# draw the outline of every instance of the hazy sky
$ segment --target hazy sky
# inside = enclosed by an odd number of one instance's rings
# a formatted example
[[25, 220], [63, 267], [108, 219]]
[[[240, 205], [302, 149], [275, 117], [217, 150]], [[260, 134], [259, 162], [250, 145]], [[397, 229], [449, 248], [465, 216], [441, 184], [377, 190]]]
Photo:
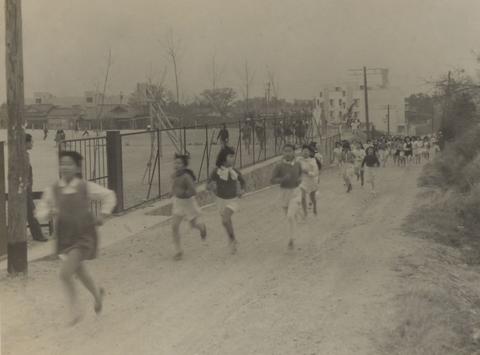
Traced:
[[[480, 0], [198, 0], [23, 0], [25, 86], [26, 96], [31, 97], [34, 91], [48, 91], [58, 96], [76, 96], [95, 88], [96, 83], [103, 81], [108, 50], [112, 49], [113, 63], [108, 92], [114, 94], [133, 91], [135, 83], [151, 76], [158, 81], [164, 68], [168, 66], [167, 86], [173, 88], [173, 71], [165, 57], [161, 42], [170, 27], [181, 40], [181, 84], [184, 98], [192, 97], [211, 85], [210, 70], [212, 56], [216, 52], [217, 64], [224, 69], [218, 85], [235, 87], [238, 91], [242, 85], [241, 73], [243, 64], [247, 59], [255, 74], [253, 92], [262, 95], [267, 70], [272, 70], [279, 84], [280, 95], [289, 98], [309, 98], [316, 94], [324, 83], [345, 80], [347, 69], [365, 66], [391, 68], [391, 84], [401, 86], [407, 93], [426, 89], [424, 81], [457, 66], [475, 68], [472, 51], [480, 49]], [[0, 19], [0, 64], [4, 69], [4, 16], [2, 7]], [[0, 100], [5, 96], [5, 69], [0, 70]]]

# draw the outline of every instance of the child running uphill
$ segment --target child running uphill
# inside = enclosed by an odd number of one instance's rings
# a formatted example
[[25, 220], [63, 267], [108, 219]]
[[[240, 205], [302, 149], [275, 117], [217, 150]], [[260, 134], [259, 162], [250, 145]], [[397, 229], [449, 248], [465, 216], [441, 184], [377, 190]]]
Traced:
[[373, 169], [380, 167], [380, 162], [377, 157], [375, 153], [375, 149], [373, 147], [369, 147], [368, 149], [367, 147], [367, 153], [362, 163], [362, 168], [364, 168], [365, 169], [366, 181], [371, 184], [371, 192], [376, 195], [375, 188], [375, 170]]
[[281, 201], [282, 207], [287, 217], [289, 228], [289, 241], [288, 245], [289, 249], [293, 249], [296, 229], [296, 220], [295, 220], [301, 201], [301, 192], [299, 188], [301, 181], [301, 164], [295, 161], [295, 147], [291, 144], [285, 144], [283, 151], [283, 157], [282, 162], [277, 165], [274, 169], [271, 181], [274, 184], [280, 184], [281, 196]]
[[[98, 241], [96, 226], [102, 224], [105, 217], [111, 213], [116, 205], [116, 197], [114, 192], [94, 183], [85, 181], [81, 177], [81, 163], [83, 159], [79, 153], [70, 151], [62, 151], [59, 156], [60, 180], [48, 189], [44, 193], [36, 211], [36, 216], [39, 220], [48, 221], [52, 216], [56, 216], [57, 252], [62, 261], [60, 273], [60, 277], [66, 291], [72, 315], [71, 326], [81, 320], [82, 315], [78, 308], [74, 280], [74, 276], [77, 276], [81, 283], [90, 291], [95, 301], [94, 309], [97, 314], [101, 312], [103, 303], [104, 289], [96, 287], [94, 281], [87, 271], [84, 261], [96, 258], [97, 253]], [[100, 217], [94, 217], [90, 210], [90, 201], [100, 201], [102, 206]]]
[[353, 188], [352, 184], [351, 179], [354, 173], [354, 163], [355, 157], [351, 151], [350, 142], [344, 142], [342, 152], [341, 162], [343, 170], [342, 171], [343, 175], [344, 183], [347, 188], [347, 193], [351, 192]]
[[318, 183], [319, 167], [316, 158], [314, 157], [315, 153], [314, 147], [311, 145], [304, 145], [302, 148], [302, 156], [299, 160], [301, 167], [302, 171], [301, 182], [300, 186], [302, 194], [302, 206], [305, 218], [307, 215], [307, 195], [309, 196], [313, 207], [313, 213], [317, 216], [316, 192], [318, 188]]
[[235, 156], [235, 151], [229, 147], [225, 147], [219, 152], [216, 163], [216, 168], [212, 173], [209, 179], [208, 189], [214, 192], [217, 198], [217, 204], [223, 225], [227, 233], [232, 254], [235, 254], [237, 250], [237, 242], [234, 231], [232, 219], [233, 214], [239, 210], [239, 205], [238, 200], [243, 195], [245, 187], [245, 181], [241, 173], [233, 167]]
[[174, 258], [176, 260], [181, 260], [183, 256], [183, 251], [181, 246], [179, 229], [181, 222], [185, 219], [189, 222], [192, 228], [199, 230], [202, 240], [205, 240], [207, 233], [205, 224], [198, 222], [201, 212], [196, 200], [195, 177], [194, 173], [188, 168], [189, 156], [185, 155], [176, 154], [174, 165], [175, 171], [172, 177], [173, 181], [172, 193], [173, 199], [172, 213], [173, 217], [172, 224], [173, 240], [176, 251]]

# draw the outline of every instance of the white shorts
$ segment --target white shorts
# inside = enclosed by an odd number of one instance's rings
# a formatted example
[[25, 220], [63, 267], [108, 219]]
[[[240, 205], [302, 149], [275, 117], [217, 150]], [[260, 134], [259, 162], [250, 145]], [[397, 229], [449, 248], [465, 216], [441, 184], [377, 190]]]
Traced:
[[301, 199], [302, 197], [300, 188], [296, 188], [292, 189], [281, 188], [281, 207], [287, 210], [287, 217], [294, 218], [298, 210], [301, 205]]
[[226, 209], [228, 209], [232, 211], [233, 212], [237, 212], [239, 209], [239, 201], [238, 203], [239, 198], [228, 199], [224, 199], [219, 197], [217, 197], [216, 202], [220, 215], [224, 214]]
[[353, 176], [355, 172], [355, 168], [354, 164], [348, 163], [344, 163], [342, 172], [344, 177], [349, 177]]
[[314, 192], [318, 190], [318, 177], [307, 176], [303, 176], [302, 179], [300, 186], [301, 189], [308, 193]]
[[365, 167], [365, 178], [366, 182], [375, 182], [376, 172], [375, 170], [376, 168]]
[[195, 197], [193, 197], [186, 199], [174, 198], [172, 208], [172, 215], [182, 217], [188, 221], [192, 221], [197, 218], [201, 216], [201, 211], [197, 201]]

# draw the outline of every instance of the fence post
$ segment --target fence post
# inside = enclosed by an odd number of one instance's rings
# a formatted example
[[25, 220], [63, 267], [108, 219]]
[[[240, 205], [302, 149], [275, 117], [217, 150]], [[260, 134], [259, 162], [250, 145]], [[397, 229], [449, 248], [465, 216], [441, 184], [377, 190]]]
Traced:
[[6, 206], [6, 201], [5, 196], [6, 192], [5, 175], [5, 163], [4, 146], [4, 142], [0, 142], [0, 256], [5, 255], [7, 250], [7, 229]]
[[253, 120], [252, 129], [252, 142], [253, 142], [252, 146], [252, 150], [253, 158], [252, 165], [255, 164], [255, 144], [256, 128], [256, 120]]
[[158, 178], [158, 184], [159, 198], [163, 197], [162, 196], [161, 179], [161, 153], [160, 155], [161, 140], [160, 135], [161, 137], [161, 131], [158, 127], [156, 131], [157, 135], [157, 148], [156, 155], [158, 158], [158, 164], [157, 168]]
[[205, 125], [206, 139], [206, 159], [207, 157], [206, 166], [206, 179], [207, 177], [207, 180], [210, 175], [210, 150], [209, 141], [208, 136], [209, 138], [208, 131], [208, 125], [209, 124]]
[[107, 131], [106, 139], [107, 157], [108, 186], [108, 188], [114, 191], [117, 197], [117, 205], [114, 211], [118, 213], [124, 209], [123, 179], [122, 150], [122, 139], [119, 131]]
[[266, 117], [264, 117], [263, 122], [264, 135], [263, 139], [263, 143], [264, 147], [263, 146], [264, 152], [264, 159], [266, 162], [267, 158], [267, 139], [266, 122]]
[[242, 123], [243, 122], [239, 121], [239, 145], [240, 163], [240, 168], [244, 167], [243, 166], [242, 161], [242, 141], [243, 137], [242, 130]]
[[187, 149], [186, 134], [186, 127], [183, 127], [183, 144], [184, 154], [187, 154]]

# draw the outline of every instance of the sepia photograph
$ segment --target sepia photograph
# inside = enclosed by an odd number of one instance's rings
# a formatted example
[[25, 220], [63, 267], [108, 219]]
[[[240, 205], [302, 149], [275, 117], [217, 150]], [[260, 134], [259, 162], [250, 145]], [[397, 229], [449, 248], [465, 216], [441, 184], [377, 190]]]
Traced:
[[2, 0], [0, 8], [0, 355], [480, 355], [480, 0]]

